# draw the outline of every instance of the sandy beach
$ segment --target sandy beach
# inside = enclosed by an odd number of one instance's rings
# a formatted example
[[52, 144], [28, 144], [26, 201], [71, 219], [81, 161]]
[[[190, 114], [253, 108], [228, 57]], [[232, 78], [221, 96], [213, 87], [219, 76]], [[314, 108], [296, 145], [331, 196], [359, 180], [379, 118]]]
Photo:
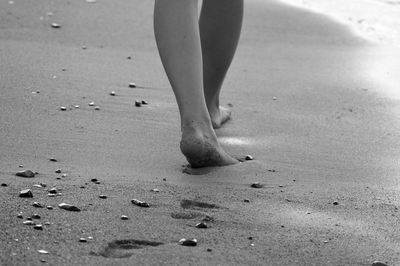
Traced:
[[[399, 58], [400, 50], [368, 42], [353, 34], [348, 28], [326, 17], [274, 1], [246, 1], [245, 20], [241, 41], [222, 93], [222, 104], [231, 106], [233, 117], [217, 134], [225, 149], [236, 157], [252, 155], [254, 160], [232, 166], [206, 169], [202, 175], [190, 175], [182, 172], [187, 163], [179, 149], [180, 131], [178, 109], [158, 55], [152, 29], [152, 1], [104, 1], [18, 0], [0, 2], [0, 199], [2, 203], [0, 218], [0, 265], [371, 265], [375, 260], [391, 265], [400, 265], [399, 191], [400, 187], [400, 99], [398, 91], [400, 64], [393, 59]], [[39, 214], [41, 219], [32, 219], [34, 224], [43, 224], [42, 231], [23, 223], [34, 214]], [[181, 238], [197, 238], [197, 247], [178, 245]], [[38, 173], [32, 178], [17, 177], [14, 173], [28, 169]], [[61, 202], [77, 206], [82, 211], [72, 212], [57, 207]], [[34, 198], [20, 198], [19, 192], [30, 188]], [[150, 203], [145, 209], [131, 203], [132, 198]], [[203, 220], [209, 226], [205, 229], [195, 228]], [[56, 196], [48, 196], [50, 188], [57, 188]], [[45, 208], [32, 207], [34, 201], [42, 204]], [[140, 107], [135, 106], [135, 101], [147, 101]], [[262, 184], [261, 188], [250, 187], [255, 182]]]

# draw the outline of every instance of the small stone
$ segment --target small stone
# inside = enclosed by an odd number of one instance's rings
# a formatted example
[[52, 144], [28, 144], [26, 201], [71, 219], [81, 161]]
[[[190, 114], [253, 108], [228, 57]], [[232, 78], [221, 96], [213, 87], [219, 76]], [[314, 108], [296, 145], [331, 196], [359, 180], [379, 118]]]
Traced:
[[32, 221], [32, 217], [27, 217], [26, 220], [28, 220]]
[[253, 188], [262, 188], [266, 185], [264, 185], [258, 182], [254, 182], [256, 183], [252, 183], [251, 186]]
[[141, 207], [150, 207], [148, 203], [146, 202], [135, 199], [132, 199], [131, 202], [135, 205]]
[[56, 173], [61, 173], [63, 171], [61, 169], [57, 169], [55, 172]]
[[69, 211], [77, 211], [77, 212], [81, 210], [77, 207], [76, 206], [65, 203], [62, 203], [58, 205], [59, 207], [59, 208]]
[[91, 182], [98, 182], [98, 179], [94, 178], [93, 179], [92, 177]]
[[339, 203], [338, 201], [335, 201], [331, 204], [336, 205], [340, 204]]
[[196, 246], [197, 244], [197, 240], [195, 238], [191, 239], [187, 239], [183, 238], [184, 239], [179, 240], [179, 244], [185, 246]]
[[99, 198], [103, 199], [107, 199], [107, 196], [105, 195], [99, 195]]
[[49, 254], [49, 252], [45, 250], [42, 249], [37, 251], [41, 254]]
[[17, 219], [18, 218], [22, 219], [23, 218], [23, 214], [22, 213], [18, 213], [17, 215]]
[[33, 196], [33, 194], [31, 190], [30, 189], [26, 189], [21, 191], [20, 190], [19, 197], [28, 198], [32, 198]]
[[211, 248], [207, 248], [207, 252], [212, 252], [212, 249]]
[[254, 247], [256, 245], [253, 243], [251, 243], [250, 246]]
[[167, 179], [165, 178], [161, 179], [164, 181], [167, 181]]
[[23, 168], [23, 165], [19, 165], [19, 168]]
[[47, 191], [51, 194], [57, 194], [57, 189], [54, 187], [50, 189]]
[[249, 199], [244, 199], [243, 201], [247, 203], [251, 202], [250, 201]]
[[276, 100], [277, 100], [277, 97], [274, 97], [271, 99]]
[[45, 183], [40, 183], [41, 187], [47, 187], [47, 184]]
[[121, 215], [120, 219], [121, 217], [121, 220], [128, 220], [129, 219], [128, 216], [124, 215]]
[[309, 211], [307, 211], [306, 214], [311, 214], [311, 212]]
[[2, 188], [3, 187], [7, 187], [8, 185], [5, 183], [1, 183]]
[[99, 106], [95, 106], [94, 109], [96, 110], [100, 110], [100, 107]]
[[27, 220], [22, 223], [25, 225], [34, 225], [34, 222], [30, 220]]
[[136, 88], [136, 84], [134, 83], [129, 83], [129, 87], [132, 88]]
[[60, 180], [62, 178], [60, 177], [56, 177], [57, 180]]
[[387, 266], [389, 265], [383, 262], [378, 261], [374, 261], [371, 265], [372, 266]]
[[33, 171], [29, 170], [23, 170], [25, 171], [20, 171], [16, 173], [16, 176], [28, 178], [32, 178], [36, 175], [35, 174]]
[[94, 102], [91, 102], [87, 105], [92, 106], [96, 105], [95, 104]]
[[61, 177], [63, 177], [63, 178], [67, 177], [67, 174], [62, 174]]
[[41, 203], [37, 202], [35, 202], [31, 205], [34, 207], [39, 208], [44, 208], [44, 207]]
[[327, 243], [330, 242], [326, 240], [324, 241], [323, 242], [323, 243]]
[[89, 240], [93, 240], [93, 238], [94, 237], [90, 236], [86, 238]]
[[109, 95], [114, 96], [116, 95], [115, 91], [111, 91], [109, 94]]
[[156, 188], [155, 188], [150, 191], [152, 192], [160, 192], [160, 190]]
[[87, 47], [86, 45], [82, 45], [81, 47], [84, 51], [85, 49], [86, 51]]
[[142, 106], [142, 102], [137, 100], [135, 102], [135, 106], [137, 107], [141, 107]]
[[41, 216], [40, 215], [35, 213], [34, 215], [33, 213], [32, 217], [31, 215], [32, 219], [41, 219]]
[[204, 229], [208, 228], [207, 224], [204, 222], [199, 222], [201, 223], [197, 223], [195, 227], [200, 229]]
[[276, 172], [276, 170], [274, 169], [269, 169], [268, 172]]
[[84, 186], [80, 186], [81, 189], [87, 188]]
[[46, 206], [47, 209], [49, 210], [53, 210], [53, 207], [49, 205], [50, 206]]
[[248, 236], [248, 240], [253, 240], [253, 237], [251, 235], [249, 238]]
[[85, 238], [81, 238], [80, 237], [79, 242], [86, 243], [87, 241], [87, 239]]
[[52, 225], [50, 224], [52, 223], [48, 222], [43, 223], [47, 226]]
[[62, 111], [66, 111], [68, 109], [64, 106], [61, 106], [60, 109]]
[[132, 58], [133, 57], [129, 56], [125, 59], [131, 60]]
[[101, 182], [99, 181], [93, 183], [97, 184], [101, 184]]
[[36, 224], [35, 226], [34, 224], [34, 229], [39, 230], [43, 230], [43, 228], [42, 224]]
[[277, 186], [281, 188], [285, 186], [282, 185]]
[[53, 28], [61, 28], [61, 25], [57, 23], [52, 23], [51, 26]]
[[253, 156], [249, 155], [246, 155], [245, 160], [254, 160]]
[[81, 106], [78, 105], [75, 105], [74, 108], [77, 109]]
[[148, 102], [146, 100], [142, 100], [141, 103], [144, 105], [148, 105]]

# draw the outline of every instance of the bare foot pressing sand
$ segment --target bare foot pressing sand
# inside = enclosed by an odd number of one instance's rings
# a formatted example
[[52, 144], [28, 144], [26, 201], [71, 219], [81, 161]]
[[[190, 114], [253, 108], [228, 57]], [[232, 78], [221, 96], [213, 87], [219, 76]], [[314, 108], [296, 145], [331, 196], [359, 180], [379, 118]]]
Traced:
[[231, 119], [231, 110], [225, 107], [219, 106], [219, 108], [217, 108], [214, 110], [210, 110], [210, 108], [208, 109], [214, 130], [219, 128], [224, 124]]
[[208, 130], [208, 127], [203, 127], [200, 125], [193, 123], [190, 125], [184, 126], [182, 130], [182, 139], [180, 143], [180, 147], [182, 152], [185, 156], [190, 164], [191, 168], [195, 168], [211, 166], [222, 166], [234, 164], [240, 162], [226, 153], [221, 147], [218, 142], [217, 138], [215, 134], [212, 130]]

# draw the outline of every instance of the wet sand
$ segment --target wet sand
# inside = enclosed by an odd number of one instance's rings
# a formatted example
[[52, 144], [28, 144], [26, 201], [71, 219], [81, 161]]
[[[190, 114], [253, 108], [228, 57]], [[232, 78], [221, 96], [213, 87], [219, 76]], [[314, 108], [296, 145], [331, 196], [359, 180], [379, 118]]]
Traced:
[[[251, 154], [255, 160], [233, 166], [210, 169], [204, 175], [189, 175], [181, 172], [186, 163], [179, 151], [179, 117], [177, 107], [156, 50], [152, 29], [152, 1], [99, 1], [95, 3], [58, 1], [16, 1], [11, 5], [6, 1], [0, 2], [0, 182], [9, 186], [0, 188], [2, 206], [0, 238], [0, 265], [44, 265], [79, 265], [177, 265], [370, 265], [375, 259], [395, 266], [400, 261], [398, 233], [399, 201], [399, 100], [381, 92], [392, 90], [397, 83], [395, 71], [399, 66], [389, 60], [398, 56], [398, 51], [371, 44], [353, 35], [347, 29], [323, 16], [273, 2], [247, 3], [244, 29], [240, 45], [223, 91], [222, 104], [232, 105], [233, 119], [217, 132], [226, 150], [237, 157]], [[41, 232], [25, 224], [17, 215], [21, 211], [24, 218], [36, 213], [43, 217], [34, 223], [48, 223]], [[40, 172], [33, 178], [23, 178], [13, 175], [24, 168]], [[62, 201], [80, 207], [81, 212], [68, 212], [57, 207]], [[197, 238], [197, 247], [179, 246], [180, 238]], [[18, 197], [19, 191], [31, 187], [34, 197], [26, 199]], [[48, 198], [46, 190], [55, 186], [63, 195]], [[131, 203], [134, 198], [148, 202], [150, 208], [142, 208]], [[53, 206], [53, 210], [31, 207], [34, 201]], [[200, 230], [194, 226], [205, 218], [210, 228]], [[136, 107], [135, 100], [146, 100], [149, 104]], [[265, 184], [263, 188], [249, 187], [254, 182]], [[47, 188], [32, 187], [39, 183], [47, 183]], [[52, 28], [50, 23], [59, 23], [62, 28]], [[129, 88], [129, 82], [137, 83], [137, 88]], [[78, 241], [82, 238], [93, 237], [84, 243]], [[40, 249], [47, 250], [50, 254], [39, 254]], [[100, 109], [88, 106], [93, 101]], [[128, 220], [120, 219], [121, 215], [128, 215]], [[96, 177], [101, 183], [90, 182]], [[58, 162], [48, 161], [53, 156]]]

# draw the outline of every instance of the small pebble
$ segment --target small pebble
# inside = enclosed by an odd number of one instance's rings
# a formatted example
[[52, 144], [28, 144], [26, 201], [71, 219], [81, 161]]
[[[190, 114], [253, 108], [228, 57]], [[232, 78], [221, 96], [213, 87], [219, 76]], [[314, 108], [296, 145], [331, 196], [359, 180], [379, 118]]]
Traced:
[[250, 246], [254, 247], [256, 245], [253, 243], [251, 243]]
[[81, 106], [78, 105], [75, 105], [74, 108], [77, 109]]
[[83, 45], [80, 47], [84, 50], [88, 49], [87, 48], [87, 46]]
[[50, 189], [47, 191], [51, 194], [57, 194], [57, 189], [54, 187]]
[[129, 83], [129, 87], [132, 88], [136, 88], [136, 84], [134, 83]]
[[23, 165], [19, 165], [19, 168], [23, 168]]
[[65, 203], [62, 203], [58, 205], [59, 207], [59, 208], [69, 211], [79, 211], [81, 210], [77, 207], [76, 206]]
[[164, 181], [167, 181], [167, 179], [165, 178], [161, 179]]
[[207, 248], [207, 252], [212, 252], [212, 249], [211, 248]]
[[22, 219], [23, 218], [23, 214], [22, 213], [18, 213], [17, 218], [18, 218]]
[[44, 208], [44, 207], [41, 203], [37, 202], [35, 202], [31, 205], [34, 207], [39, 208]]
[[42, 224], [36, 224], [35, 226], [34, 224], [34, 229], [39, 230], [43, 230], [43, 228]]
[[264, 185], [258, 182], [254, 182], [256, 183], [252, 183], [251, 186], [253, 188], [262, 188], [266, 185]]
[[3, 187], [7, 187], [8, 185], [5, 183], [1, 183], [2, 188]]
[[45, 183], [40, 183], [41, 187], [47, 187], [47, 184]]
[[47, 226], [52, 224], [50, 222], [47, 222], [43, 223]]
[[32, 221], [32, 217], [27, 217], [26, 220], [28, 220]]
[[35, 174], [33, 171], [29, 170], [23, 170], [25, 171], [20, 171], [16, 173], [16, 176], [28, 178], [32, 178], [36, 175]]
[[148, 105], [148, 102], [146, 100], [142, 100], [141, 103], [144, 105]]
[[68, 109], [64, 106], [61, 106], [60, 109], [62, 111], [66, 111]]
[[282, 185], [277, 186], [281, 188], [285, 186]]
[[53, 210], [53, 207], [49, 205], [50, 206], [45, 207], [49, 210]]
[[128, 220], [129, 219], [128, 216], [124, 215], [121, 215], [120, 219], [121, 217], [121, 220]]
[[311, 212], [309, 211], [307, 211], [306, 214], [311, 214]]
[[247, 203], [251, 202], [250, 201], [249, 199], [244, 199], [243, 201]]
[[274, 97], [271, 99], [276, 100], [277, 100], [277, 97]]
[[253, 240], [253, 237], [251, 235], [249, 238], [248, 236], [248, 240]]
[[62, 174], [61, 177], [67, 177], [67, 174]]
[[92, 106], [96, 105], [95, 104], [94, 102], [91, 102], [87, 105]]
[[86, 238], [89, 240], [93, 240], [93, 238], [94, 237], [90, 236]]
[[56, 173], [61, 173], [63, 171], [61, 169], [57, 169], [55, 172]]
[[137, 100], [135, 102], [135, 106], [137, 107], [141, 107], [142, 106], [142, 102]]
[[99, 198], [103, 199], [107, 199], [107, 196], [105, 195], [99, 195]]
[[93, 179], [92, 177], [91, 182], [98, 182], [98, 179], [94, 178]]
[[41, 254], [49, 254], [49, 252], [45, 250], [39, 250], [37, 251]]
[[383, 262], [378, 261], [374, 261], [371, 265], [372, 266], [387, 266], [389, 265]]
[[19, 197], [28, 198], [32, 198], [33, 196], [33, 194], [31, 190], [30, 189], [26, 189], [21, 191], [20, 190]]
[[61, 25], [57, 23], [52, 23], [51, 26], [53, 28], [61, 28]]
[[208, 228], [207, 224], [203, 222], [199, 222], [201, 223], [197, 223], [195, 227], [200, 229], [204, 229]]
[[81, 238], [80, 237], [79, 242], [86, 243], [87, 242], [86, 238]]
[[109, 95], [114, 96], [116, 95], [115, 91], [111, 91], [109, 94]]
[[331, 204], [336, 205], [340, 204], [339, 203], [338, 201], [335, 201]]
[[100, 110], [100, 107], [99, 106], [95, 106], [94, 109], [96, 110]]
[[148, 203], [146, 202], [135, 199], [132, 199], [131, 202], [135, 205], [141, 207], [150, 207]]
[[128, 56], [127, 59], [130, 60], [133, 58], [130, 56]]
[[52, 158], [49, 159], [49, 161], [55, 162], [59, 161], [58, 160], [52, 157]]
[[34, 184], [33, 187], [42, 188], [42, 185], [38, 184]]
[[197, 244], [197, 240], [195, 238], [191, 239], [187, 239], [183, 238], [184, 239], [179, 240], [179, 244], [185, 246], [196, 246]]
[[34, 225], [34, 222], [30, 220], [26, 220], [28, 221], [24, 221], [23, 224], [26, 225]]
[[101, 184], [101, 182], [99, 181], [93, 183], [97, 184]]
[[150, 191], [152, 192], [160, 192], [160, 190], [156, 188], [155, 188]]
[[327, 243], [330, 242], [326, 240], [324, 241], [323, 242], [323, 243]]
[[35, 213], [34, 215], [33, 213], [32, 217], [31, 215], [32, 219], [41, 219], [41, 216], [40, 215]]
[[245, 160], [254, 160], [253, 156], [249, 155], [246, 155]]

